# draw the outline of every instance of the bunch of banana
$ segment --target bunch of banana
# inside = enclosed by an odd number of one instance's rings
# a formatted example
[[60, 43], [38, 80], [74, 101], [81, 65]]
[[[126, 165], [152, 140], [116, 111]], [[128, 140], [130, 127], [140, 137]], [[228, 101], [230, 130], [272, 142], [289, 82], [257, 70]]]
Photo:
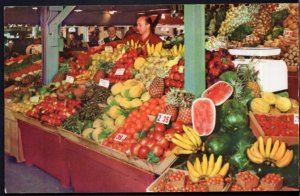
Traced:
[[126, 45], [130, 46], [131, 48], [135, 48], [136, 49], [141, 47], [141, 44], [140, 46], [139, 41], [135, 42], [133, 41], [135, 40], [129, 40], [131, 41], [127, 41]]
[[85, 70], [84, 72], [79, 75], [78, 74], [75, 78], [75, 83], [78, 84], [83, 84], [93, 76], [93, 74], [91, 70]]
[[146, 46], [148, 56], [155, 56], [159, 57], [162, 51], [162, 49], [163, 43], [161, 42], [157, 43], [156, 45], [147, 43]]
[[200, 138], [200, 137], [196, 135], [192, 128], [183, 125], [183, 129], [185, 133], [182, 135], [175, 133], [173, 138], [171, 140], [173, 143], [177, 145], [176, 151], [173, 153], [178, 154], [189, 154], [196, 153], [200, 148], [203, 152], [204, 151], [204, 147], [203, 143]]
[[202, 158], [202, 164], [200, 161], [199, 157], [196, 157], [196, 159], [194, 165], [188, 160], [187, 163], [187, 167], [189, 174], [189, 176], [192, 182], [197, 182], [201, 179], [200, 178], [208, 177], [212, 177], [218, 175], [225, 177], [229, 169], [229, 165], [230, 166], [228, 162], [226, 163], [222, 166], [223, 158], [221, 155], [218, 157], [216, 163], [215, 160], [214, 154], [211, 154], [209, 158], [209, 161], [206, 154], [204, 154]]
[[184, 45], [182, 44], [178, 44], [180, 45], [174, 45], [170, 50], [173, 56], [178, 56], [179, 54], [181, 57], [184, 53]]
[[285, 142], [277, 140], [276, 140], [273, 145], [272, 139], [271, 137], [267, 138], [266, 144], [265, 144], [262, 136], [260, 136], [256, 142], [249, 148], [247, 150], [247, 155], [250, 160], [255, 163], [260, 164], [261, 164], [266, 161], [274, 163], [276, 166], [281, 168], [284, 167], [288, 166], [291, 162], [293, 158], [293, 150], [287, 150]]

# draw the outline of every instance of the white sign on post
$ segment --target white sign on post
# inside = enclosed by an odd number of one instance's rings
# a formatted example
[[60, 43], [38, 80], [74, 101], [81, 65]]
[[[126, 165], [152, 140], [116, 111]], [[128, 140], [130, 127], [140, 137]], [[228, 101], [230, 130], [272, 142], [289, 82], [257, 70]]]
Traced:
[[299, 114], [294, 114], [294, 124], [300, 125], [299, 124]]
[[159, 113], [156, 119], [156, 122], [164, 124], [169, 124], [171, 117], [171, 115], [160, 113]]
[[123, 142], [124, 139], [126, 139], [127, 135], [123, 134], [117, 134], [114, 139], [115, 140], [119, 142]]
[[120, 68], [116, 70], [115, 75], [124, 75], [125, 69], [126, 68]]
[[101, 79], [100, 78], [99, 83], [98, 85], [103, 87], [108, 88], [110, 84], [109, 80]]
[[74, 77], [72, 76], [67, 75], [66, 78], [66, 82], [71, 83], [75, 82], [74, 81]]

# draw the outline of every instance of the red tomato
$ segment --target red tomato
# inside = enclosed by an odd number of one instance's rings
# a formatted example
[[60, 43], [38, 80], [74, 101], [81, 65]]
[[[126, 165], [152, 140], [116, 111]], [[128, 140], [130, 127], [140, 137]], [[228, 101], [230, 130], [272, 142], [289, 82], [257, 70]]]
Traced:
[[146, 146], [149, 142], [150, 138], [146, 137], [144, 138], [139, 142], [142, 146]]
[[139, 149], [138, 153], [138, 157], [142, 159], [143, 159], [147, 158], [148, 152], [149, 154], [150, 148], [147, 146], [141, 146]]
[[183, 130], [183, 122], [181, 121], [177, 121], [173, 123], [173, 128], [177, 130], [178, 132], [176, 133], [181, 133]]
[[177, 130], [173, 128], [168, 129], [165, 133], [165, 138], [170, 141], [171, 139], [171, 137], [172, 139], [174, 135], [177, 131]]
[[149, 141], [148, 141], [147, 145], [151, 150], [153, 146], [156, 145], [156, 141], [153, 139], [149, 139]]
[[155, 126], [154, 130], [158, 132], [164, 132], [166, 129], [165, 125], [160, 123], [157, 123]]
[[131, 143], [130, 149], [131, 155], [133, 155], [138, 156], [139, 150], [141, 146], [141, 144], [137, 143], [133, 143], [132, 145]]
[[171, 150], [170, 149], [166, 149], [164, 152], [163, 157], [168, 157], [171, 152]]
[[148, 138], [153, 139], [154, 137], [155, 132], [154, 131], [150, 131], [147, 136]]
[[162, 132], [154, 131], [154, 139], [157, 141], [164, 137], [164, 133]]
[[159, 157], [163, 155], [164, 151], [164, 149], [159, 145], [155, 145], [153, 148], [153, 153], [157, 156]]
[[160, 138], [162, 139], [158, 140], [157, 144], [164, 148], [164, 149], [168, 149], [169, 147], [169, 141], [165, 138]]

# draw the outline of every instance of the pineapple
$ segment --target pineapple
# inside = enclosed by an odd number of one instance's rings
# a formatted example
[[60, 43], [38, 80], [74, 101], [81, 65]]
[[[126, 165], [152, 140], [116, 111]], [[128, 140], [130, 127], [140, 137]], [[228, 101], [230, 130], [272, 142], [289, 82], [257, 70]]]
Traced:
[[182, 91], [179, 97], [179, 102], [180, 106], [179, 107], [179, 111], [177, 120], [180, 121], [181, 121], [185, 124], [191, 124], [192, 122], [191, 109], [192, 103], [195, 98], [192, 94], [185, 91]]
[[162, 68], [158, 68], [157, 72], [157, 76], [154, 78], [149, 87], [149, 93], [152, 98], [159, 98], [163, 96], [164, 94], [165, 85], [164, 83], [164, 79], [168, 74], [168, 70], [166, 70]]
[[64, 63], [61, 63], [59, 68], [58, 73], [55, 74], [53, 78], [52, 82], [59, 82], [65, 79], [67, 72], [68, 74], [69, 69], [68, 64]]
[[171, 88], [169, 92], [166, 95], [166, 103], [167, 103], [166, 107], [164, 111], [165, 114], [167, 114], [171, 115], [171, 121], [176, 121], [178, 113], [178, 107], [179, 105], [178, 100], [179, 90], [175, 89], [176, 88]]
[[259, 71], [256, 71], [254, 67], [253, 61], [251, 61], [248, 65], [242, 64], [243, 65], [239, 65], [237, 72], [239, 77], [245, 84], [246, 88], [250, 89], [253, 93], [253, 94], [256, 98], [260, 97], [260, 87], [258, 83], [258, 75]]
[[32, 83], [33, 81], [34, 83], [35, 77], [33, 75], [29, 74], [27, 75], [26, 76], [22, 78], [21, 83], [24, 85], [28, 85]]

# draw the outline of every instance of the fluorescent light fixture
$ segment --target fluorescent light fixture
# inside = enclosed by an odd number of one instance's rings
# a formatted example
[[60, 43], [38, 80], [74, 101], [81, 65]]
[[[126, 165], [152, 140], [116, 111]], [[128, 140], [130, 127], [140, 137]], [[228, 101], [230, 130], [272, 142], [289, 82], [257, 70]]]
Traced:
[[112, 15], [116, 13], [118, 11], [114, 10], [111, 10], [107, 12]]
[[32, 7], [33, 10], [38, 10], [38, 7]]
[[146, 14], [144, 13], [146, 12], [140, 12], [136, 14], [142, 15]]
[[76, 13], [81, 12], [84, 10], [79, 9], [75, 9], [74, 12], [78, 12]]

